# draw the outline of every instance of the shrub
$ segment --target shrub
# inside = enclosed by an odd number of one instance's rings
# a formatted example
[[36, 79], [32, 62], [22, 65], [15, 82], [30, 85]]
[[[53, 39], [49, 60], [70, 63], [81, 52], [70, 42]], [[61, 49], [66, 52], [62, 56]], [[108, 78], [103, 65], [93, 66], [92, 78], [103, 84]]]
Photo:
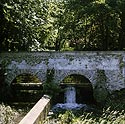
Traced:
[[13, 109], [9, 106], [7, 106], [2, 103], [1, 105], [0, 103], [0, 124], [15, 124], [14, 121], [14, 119], [20, 114], [14, 109]]

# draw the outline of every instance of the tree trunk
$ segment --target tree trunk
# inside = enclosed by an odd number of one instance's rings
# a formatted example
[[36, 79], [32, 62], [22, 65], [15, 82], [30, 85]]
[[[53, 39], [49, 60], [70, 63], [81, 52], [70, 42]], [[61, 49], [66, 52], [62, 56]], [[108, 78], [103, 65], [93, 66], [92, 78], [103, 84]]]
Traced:
[[120, 14], [121, 22], [121, 28], [119, 36], [119, 45], [120, 43], [119, 48], [120, 50], [124, 50], [125, 48], [125, 11], [124, 9], [121, 15]]
[[55, 51], [60, 51], [60, 42], [57, 38], [55, 45]]

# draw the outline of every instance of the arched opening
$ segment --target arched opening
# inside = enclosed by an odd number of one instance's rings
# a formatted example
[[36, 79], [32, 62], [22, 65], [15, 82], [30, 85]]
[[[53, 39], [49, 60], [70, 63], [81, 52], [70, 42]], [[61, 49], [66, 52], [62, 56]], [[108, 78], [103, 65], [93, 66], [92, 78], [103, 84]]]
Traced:
[[[72, 86], [75, 87], [76, 91], [76, 103], [80, 103], [91, 104], [95, 103], [95, 101], [93, 95], [93, 88], [91, 83], [85, 76], [78, 74], [73, 74], [69, 75], [62, 80], [60, 84], [61, 87], [63, 87], [61, 88], [65, 90], [68, 86]], [[60, 99], [63, 98], [64, 98], [64, 93], [60, 93], [60, 96], [58, 100], [60, 100], [61, 102], [65, 101]]]
[[40, 99], [38, 98], [41, 98], [43, 94], [42, 93], [43, 85], [42, 87], [42, 82], [35, 76], [31, 74], [23, 73], [25, 74], [21, 74], [16, 77], [12, 82], [11, 85], [12, 97], [15, 102], [15, 100], [18, 101], [22, 101], [24, 102], [27, 101], [25, 102], [29, 101], [27, 102], [32, 101], [36, 101]]

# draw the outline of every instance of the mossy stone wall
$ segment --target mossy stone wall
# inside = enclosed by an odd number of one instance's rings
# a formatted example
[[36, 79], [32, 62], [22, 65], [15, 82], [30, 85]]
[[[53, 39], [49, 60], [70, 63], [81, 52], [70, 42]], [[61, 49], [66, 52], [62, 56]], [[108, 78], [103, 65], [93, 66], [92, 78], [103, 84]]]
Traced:
[[46, 81], [47, 70], [54, 70], [53, 84], [54, 83], [60, 83], [63, 79], [69, 75], [74, 74], [79, 74], [84, 76], [89, 79], [92, 85], [94, 93], [94, 97], [99, 101], [101, 101], [106, 98], [106, 95], [110, 92], [124, 88], [125, 88], [125, 52], [123, 51], [111, 51], [107, 52], [101, 51], [91, 51], [93, 52], [88, 51], [89, 52], [85, 51], [81, 52], [30, 52], [10, 53], [12, 52], [6, 53], [0, 53], [0, 62], [1, 66], [5, 73], [5, 81], [9, 86], [14, 79], [15, 77], [19, 75], [24, 73], [28, 73], [34, 75], [39, 78], [44, 84]]

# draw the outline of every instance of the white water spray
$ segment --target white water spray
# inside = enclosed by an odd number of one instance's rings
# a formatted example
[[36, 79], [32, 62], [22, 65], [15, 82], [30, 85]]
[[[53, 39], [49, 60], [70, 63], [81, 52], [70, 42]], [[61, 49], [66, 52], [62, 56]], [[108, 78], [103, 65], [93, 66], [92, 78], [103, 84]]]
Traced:
[[76, 103], [76, 89], [74, 87], [70, 86], [66, 88], [65, 97], [65, 103]]
[[86, 107], [86, 104], [77, 104], [76, 101], [76, 91], [75, 87], [71, 86], [68, 86], [66, 89], [65, 93], [64, 94], [64, 100], [65, 98], [64, 102], [66, 103], [62, 104], [64, 103], [60, 103], [56, 104], [53, 108], [53, 111], [58, 111], [58, 109], [70, 110], [77, 109], [78, 110], [84, 107]]

